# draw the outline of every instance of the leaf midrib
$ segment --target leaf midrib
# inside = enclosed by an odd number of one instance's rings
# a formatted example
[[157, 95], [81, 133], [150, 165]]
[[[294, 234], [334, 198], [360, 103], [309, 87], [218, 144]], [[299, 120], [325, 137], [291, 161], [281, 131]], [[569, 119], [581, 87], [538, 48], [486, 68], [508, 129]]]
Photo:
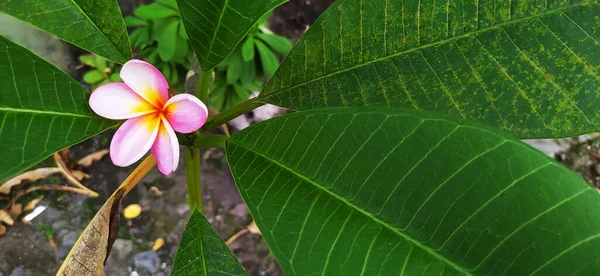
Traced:
[[38, 110], [22, 108], [0, 107], [0, 112], [5, 111], [5, 112], [20, 113], [26, 113], [39, 114], [48, 115], [65, 116], [76, 117], [94, 119], [100, 119], [102, 118], [96, 116], [79, 114], [67, 112], [48, 111], [44, 110]]
[[208, 61], [210, 57], [211, 53], [214, 43], [215, 40], [220, 27], [221, 27], [221, 23], [222, 19], [227, 7], [229, 0], [225, 0], [225, 2], [217, 23], [213, 36], [209, 45], [208, 51], [207, 52], [205, 56], [205, 60]]
[[[455, 41], [464, 38], [472, 36], [492, 30], [501, 28], [505, 26], [515, 24], [520, 22], [542, 17], [562, 12], [571, 8], [586, 5], [590, 5], [589, 1], [582, 3], [568, 5], [551, 10], [538, 13], [534, 15], [513, 20], [506, 21], [489, 27], [450, 38], [423, 45], [403, 51], [392, 54], [382, 56], [382, 57], [358, 64], [315, 78], [281, 89], [275, 90], [271, 92], [265, 91], [269, 94], [264, 94], [264, 97], [258, 97], [257, 100], [262, 103], [267, 103], [260, 100], [269, 98], [271, 96], [283, 91], [291, 90], [302, 86], [346, 72], [398, 56], [414, 52], [423, 49]], [[297, 45], [309, 38], [304, 38], [295, 45]], [[292, 55], [288, 55], [287, 59]]]
[[[115, 45], [113, 41], [108, 38], [104, 32], [97, 26], [96, 22], [89, 17], [87, 13], [84, 12], [79, 4], [76, 3], [75, 0], [71, 0], [71, 1], [77, 8], [92, 24], [96, 30], [100, 33], [102, 37], [106, 39], [113, 48], [117, 50], [117, 51], [121, 56], [122, 59], [127, 60], [127, 56], [126, 53], [121, 52], [121, 49]], [[91, 49], [87, 49], [85, 50], [90, 50], [91, 52]]]
[[355, 210], [370, 218], [377, 223], [383, 226], [389, 230], [422, 249], [428, 253], [466, 275], [473, 275], [463, 267], [449, 260], [445, 257], [433, 251], [433, 249], [426, 246], [395, 228], [391, 225], [378, 218], [369, 212], [350, 202], [344, 198], [320, 185], [310, 178], [279, 162], [256, 150], [250, 146], [238, 141], [229, 140], [229, 142], [238, 145], [263, 158], [275, 164], [288, 171], [326, 193], [336, 198]]

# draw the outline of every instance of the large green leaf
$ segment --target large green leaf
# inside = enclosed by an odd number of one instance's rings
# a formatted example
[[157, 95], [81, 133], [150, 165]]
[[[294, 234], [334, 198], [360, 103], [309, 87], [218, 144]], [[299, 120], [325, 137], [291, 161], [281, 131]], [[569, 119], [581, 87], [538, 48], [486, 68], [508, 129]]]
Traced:
[[0, 182], [18, 173], [42, 160], [55, 152], [81, 141], [108, 128], [114, 124], [97, 116], [89, 109], [87, 101], [89, 94], [80, 84], [64, 72], [22, 47], [0, 36], [0, 151], [3, 155], [0, 159]]
[[233, 253], [229, 249], [222, 239], [212, 226], [198, 210], [194, 209], [182, 236], [176, 257], [174, 262], [172, 276], [181, 276], [188, 275], [192, 276], [209, 275], [247, 275], [247, 274]]
[[84, 49], [117, 62], [123, 63], [132, 58], [132, 55], [125, 25], [117, 1], [113, 0], [0, 0], [0, 11], [31, 24], [66, 41]]
[[566, 136], [600, 130], [600, 96], [600, 79], [598, 68], [600, 64], [600, 4], [596, 1], [428, 1], [345, 0], [334, 3], [317, 21], [297, 44], [258, 100], [298, 110], [321, 107], [360, 106], [394, 106], [438, 111], [481, 121], [489, 125], [505, 129], [523, 138]]
[[177, 0], [185, 27], [188, 33], [192, 45], [197, 55], [202, 70], [206, 71], [213, 68], [224, 60], [234, 49], [261, 17], [278, 6], [286, 2], [286, 0]]
[[411, 109], [369, 108], [356, 109], [336, 108], [304, 111], [270, 120], [250, 127], [234, 135], [226, 145], [227, 157], [237, 185], [265, 239], [288, 275], [403, 275], [453, 275], [464, 274], [487, 275], [567, 275], [574, 272], [584, 275], [593, 275], [600, 271], [600, 257], [595, 253], [600, 245], [600, 195], [579, 176], [532, 148], [495, 130], [465, 121], [458, 121], [449, 117]]

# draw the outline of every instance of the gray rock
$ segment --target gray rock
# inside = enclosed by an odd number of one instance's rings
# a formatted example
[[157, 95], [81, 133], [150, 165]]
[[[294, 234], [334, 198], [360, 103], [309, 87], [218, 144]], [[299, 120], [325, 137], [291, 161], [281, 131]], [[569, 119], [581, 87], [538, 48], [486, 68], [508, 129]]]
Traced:
[[[62, 260], [63, 259], [67, 256], [71, 249], [75, 244], [79, 236], [79, 232], [71, 231], [63, 235], [61, 239], [58, 239], [61, 241], [61, 245], [59, 249], [56, 252], [56, 257]], [[64, 229], [60, 231], [64, 233]]]
[[68, 247], [69, 249], [74, 246], [76, 242], [79, 237], [79, 233], [74, 231], [71, 231], [65, 235], [62, 239], [61, 243], [62, 247]]
[[138, 254], [134, 256], [134, 264], [137, 270], [138, 269], [144, 269], [151, 273], [155, 273], [159, 269], [160, 265], [161, 262], [159, 257], [156, 252], [152, 251], [147, 251], [139, 253]]
[[52, 224], [52, 230], [56, 232], [65, 229], [67, 229], [69, 226], [70, 225], [68, 221], [62, 220], [58, 221], [57, 221], [53, 223]]
[[229, 211], [232, 215], [243, 218], [244, 217], [246, 217], [249, 213], [249, 211], [247, 207], [244, 203], [240, 203], [236, 205], [235, 206], [235, 207]]
[[114, 243], [110, 254], [117, 258], [118, 260], [122, 260], [126, 258], [133, 250], [133, 245], [134, 247], [133, 241], [129, 240], [121, 239], [116, 239]]
[[22, 276], [23, 274], [23, 267], [21, 266], [19, 267], [14, 268], [10, 275], [11, 276]]

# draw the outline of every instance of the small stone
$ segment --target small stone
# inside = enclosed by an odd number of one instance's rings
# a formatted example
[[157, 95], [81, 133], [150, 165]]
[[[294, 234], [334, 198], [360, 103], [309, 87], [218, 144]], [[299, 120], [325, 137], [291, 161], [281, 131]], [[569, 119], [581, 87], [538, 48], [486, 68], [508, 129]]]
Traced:
[[62, 247], [68, 247], [69, 249], [73, 247], [79, 237], [79, 235], [78, 233], [74, 231], [71, 231], [65, 235], [62, 239], [61, 243]]
[[234, 208], [229, 211], [232, 215], [243, 218], [244, 217], [246, 217], [249, 213], [247, 206], [243, 203], [238, 203]]
[[11, 276], [22, 276], [23, 274], [23, 267], [21, 266], [19, 267], [14, 268], [10, 275]]
[[159, 268], [161, 262], [159, 257], [156, 252], [152, 251], [147, 251], [139, 253], [138, 254], [134, 256], [134, 262], [136, 269], [144, 269], [151, 273], [155, 273]]
[[64, 229], [68, 228], [70, 224], [69, 223], [68, 221], [60, 220], [61, 221], [57, 221], [53, 223], [52, 224], [52, 230], [56, 232]]
[[133, 250], [134, 245], [133, 241], [124, 239], [116, 239], [114, 243], [110, 254], [115, 256], [118, 260], [122, 260], [126, 258]]

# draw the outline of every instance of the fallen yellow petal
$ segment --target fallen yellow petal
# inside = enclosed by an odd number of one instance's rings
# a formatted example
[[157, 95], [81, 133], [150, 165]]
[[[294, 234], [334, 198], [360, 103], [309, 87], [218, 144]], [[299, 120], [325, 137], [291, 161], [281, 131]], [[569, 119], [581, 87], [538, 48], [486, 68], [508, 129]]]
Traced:
[[124, 208], [124, 217], [128, 219], [134, 219], [140, 215], [142, 210], [142, 208], [140, 205], [136, 204], [132, 204]]
[[152, 249], [153, 251], [157, 251], [159, 249], [164, 245], [165, 241], [163, 238], [160, 238], [156, 239], [153, 245]]

